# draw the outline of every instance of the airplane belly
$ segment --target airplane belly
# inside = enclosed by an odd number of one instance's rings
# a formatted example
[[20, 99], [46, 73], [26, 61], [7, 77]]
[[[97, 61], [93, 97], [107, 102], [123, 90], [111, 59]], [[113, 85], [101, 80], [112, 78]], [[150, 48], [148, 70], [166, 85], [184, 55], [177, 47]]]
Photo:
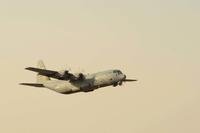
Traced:
[[71, 82], [65, 81], [61, 81], [57, 80], [59, 81], [52, 81], [44, 84], [44, 86], [50, 89], [60, 93], [69, 93], [79, 91], [79, 88], [78, 88], [70, 83]]

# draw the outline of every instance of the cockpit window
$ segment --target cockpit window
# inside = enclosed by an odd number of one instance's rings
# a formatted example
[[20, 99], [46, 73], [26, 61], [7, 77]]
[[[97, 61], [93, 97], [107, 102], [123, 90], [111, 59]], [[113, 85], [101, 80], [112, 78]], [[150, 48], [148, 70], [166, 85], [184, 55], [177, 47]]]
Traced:
[[122, 74], [122, 72], [118, 70], [114, 70], [113, 73]]
[[120, 74], [124, 74], [120, 71], [119, 72]]

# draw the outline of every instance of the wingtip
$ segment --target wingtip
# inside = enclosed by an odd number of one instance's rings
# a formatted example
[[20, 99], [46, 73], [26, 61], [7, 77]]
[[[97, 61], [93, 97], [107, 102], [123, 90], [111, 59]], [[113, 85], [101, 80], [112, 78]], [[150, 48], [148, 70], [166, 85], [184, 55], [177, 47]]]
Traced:
[[31, 67], [26, 67], [25, 70], [31, 70], [33, 68]]

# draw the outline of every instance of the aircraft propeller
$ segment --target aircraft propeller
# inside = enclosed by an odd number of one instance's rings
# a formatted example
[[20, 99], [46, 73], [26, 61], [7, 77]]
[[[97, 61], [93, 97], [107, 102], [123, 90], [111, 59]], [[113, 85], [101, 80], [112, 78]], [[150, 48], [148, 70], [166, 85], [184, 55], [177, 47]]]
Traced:
[[139, 81], [135, 79], [127, 79], [127, 78], [126, 74], [123, 79], [121, 81], [120, 80], [118, 84], [121, 86], [122, 84], [123, 86], [123, 82], [130, 82]]

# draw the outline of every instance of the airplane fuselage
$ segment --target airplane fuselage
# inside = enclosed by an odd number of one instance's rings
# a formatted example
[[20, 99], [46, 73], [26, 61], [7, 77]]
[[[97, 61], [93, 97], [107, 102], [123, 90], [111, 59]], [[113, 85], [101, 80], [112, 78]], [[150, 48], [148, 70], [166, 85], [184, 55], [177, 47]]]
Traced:
[[120, 70], [107, 70], [109, 71], [105, 71], [88, 75], [85, 75], [85, 79], [84, 80], [76, 81], [71, 82], [73, 81], [57, 80], [50, 80], [46, 82], [43, 84], [44, 86], [45, 87], [60, 93], [67, 94], [79, 92], [87, 92], [92, 91], [99, 88], [108, 86], [112, 85], [115, 86], [126, 77], [125, 76]]

